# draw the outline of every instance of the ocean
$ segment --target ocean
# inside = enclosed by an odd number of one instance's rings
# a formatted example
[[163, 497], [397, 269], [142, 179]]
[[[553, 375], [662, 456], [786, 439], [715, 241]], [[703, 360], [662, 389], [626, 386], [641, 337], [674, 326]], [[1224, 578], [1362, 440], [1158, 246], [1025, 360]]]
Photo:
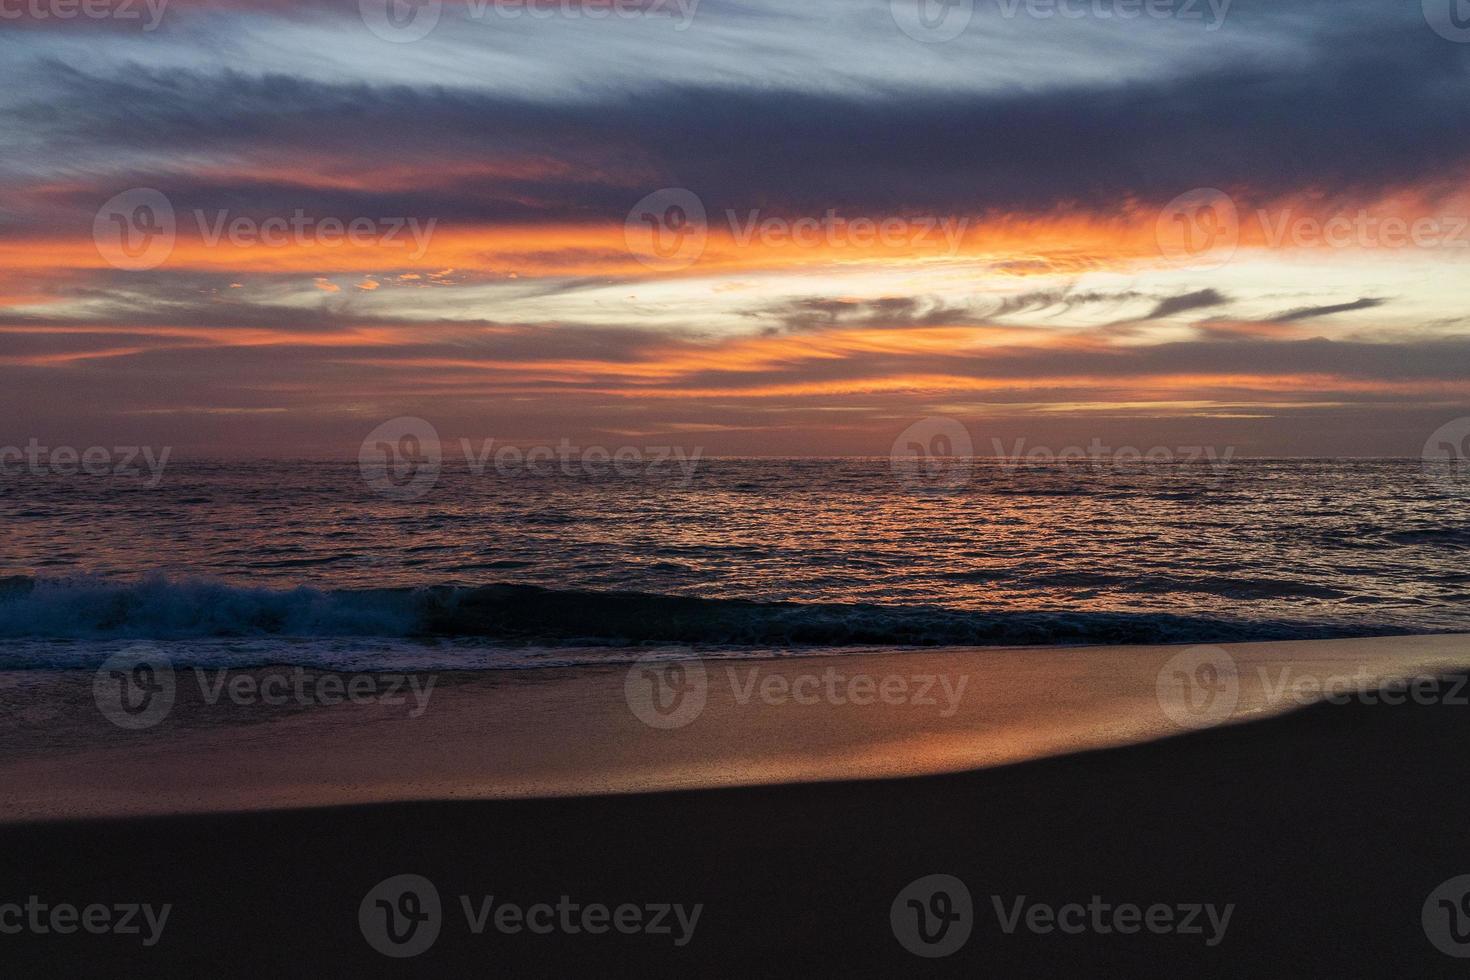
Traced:
[[170, 460], [159, 475], [24, 473], [0, 479], [0, 520], [5, 528], [0, 599], [0, 669], [90, 666], [130, 643], [164, 644], [175, 662], [235, 666], [282, 663], [354, 669], [506, 668], [626, 660], [657, 650], [723, 657], [938, 645], [1181, 643], [1470, 631], [1470, 486], [1460, 473], [1426, 471], [1421, 460], [1200, 460], [1195, 462], [955, 460], [941, 468], [905, 467], [886, 458], [792, 459], [703, 458], [621, 471], [524, 467], [508, 473], [446, 461], [427, 485], [387, 486], [355, 462]]

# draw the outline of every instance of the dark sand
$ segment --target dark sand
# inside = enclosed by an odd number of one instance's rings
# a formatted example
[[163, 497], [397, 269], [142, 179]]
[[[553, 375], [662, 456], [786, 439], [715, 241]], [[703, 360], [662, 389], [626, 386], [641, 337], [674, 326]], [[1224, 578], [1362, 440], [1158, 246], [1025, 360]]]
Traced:
[[[0, 879], [6, 899], [34, 893], [53, 901], [174, 903], [160, 943], [143, 950], [137, 936], [0, 936], [4, 976], [563, 976], [596, 975], [767, 976], [940, 974], [974, 976], [1454, 976], [1470, 966], [1431, 947], [1419, 918], [1427, 895], [1445, 879], [1470, 872], [1470, 706], [1389, 706], [1353, 702], [1151, 742], [974, 772], [907, 779], [561, 799], [398, 803], [346, 808], [19, 824], [0, 828]], [[456, 897], [463, 893], [518, 902], [704, 903], [691, 943], [677, 949], [668, 935], [471, 935]], [[1055, 902], [1235, 903], [1224, 942], [1208, 949], [1203, 935], [1005, 935], [996, 924], [990, 894]], [[945, 960], [920, 960], [898, 945], [889, 923], [889, 905], [906, 883], [933, 872], [958, 875], [974, 895], [976, 922], [968, 944]], [[413, 959], [387, 959], [369, 947], [358, 926], [358, 903], [379, 880], [399, 873], [419, 873], [435, 883], [445, 903], [443, 931], [430, 949]]]

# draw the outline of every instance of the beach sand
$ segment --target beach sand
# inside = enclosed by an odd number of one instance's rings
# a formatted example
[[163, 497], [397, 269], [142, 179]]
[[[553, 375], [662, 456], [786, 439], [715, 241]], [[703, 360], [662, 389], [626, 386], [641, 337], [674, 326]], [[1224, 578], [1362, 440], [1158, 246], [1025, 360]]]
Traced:
[[[653, 975], [938, 974], [1168, 976], [1201, 969], [1232, 976], [1451, 976], [1465, 965], [1432, 946], [1420, 914], [1435, 887], [1470, 870], [1470, 784], [1462, 773], [1470, 710], [1448, 682], [1432, 696], [1351, 697], [1298, 710], [1299, 698], [1270, 698], [1284, 678], [1305, 692], [1316, 678], [1412, 676], [1452, 672], [1470, 659], [1463, 636], [1231, 646], [1240, 704], [1227, 723], [1190, 732], [1170, 718], [1157, 678], [1179, 648], [950, 651], [706, 664], [706, 707], [681, 729], [645, 726], [624, 696], [628, 668], [444, 676], [417, 719], [398, 706], [224, 707], [193, 701], [183, 680], [171, 715], [147, 732], [61, 723], [90, 709], [90, 681], [73, 675], [8, 676], [1, 784], [12, 823], [0, 828], [0, 900], [171, 903], [171, 920], [153, 947], [124, 935], [0, 935], [0, 955], [20, 973], [194, 975], [489, 972], [552, 976], [636, 968]], [[505, 901], [702, 906], [686, 945], [665, 934], [472, 933], [460, 902], [490, 895]], [[1223, 934], [1181, 934], [1005, 931], [1001, 914], [1023, 902], [1233, 907]], [[793, 680], [835, 668], [845, 676], [970, 678], [948, 717], [941, 704], [803, 704], [737, 696], [751, 666]], [[379, 881], [405, 873], [432, 880], [443, 900], [442, 932], [414, 959], [391, 960], [372, 949], [358, 923], [359, 905]], [[961, 878], [974, 898], [970, 939], [945, 959], [920, 959], [899, 944], [889, 914], [900, 889], [932, 873]]]
[[[630, 679], [630, 666], [428, 674], [406, 678], [394, 692], [384, 680], [373, 695], [348, 702], [339, 689], [318, 693], [321, 672], [306, 672], [300, 684], [289, 669], [220, 672], [177, 669], [174, 706], [159, 722], [139, 731], [119, 729], [97, 709], [91, 672], [0, 672], [0, 821], [213, 812], [419, 800], [563, 796], [925, 775], [974, 769], [1172, 736], [1204, 725], [1247, 720], [1300, 707], [1316, 697], [1314, 681], [1376, 687], [1381, 679], [1447, 671], [1470, 665], [1470, 638], [1444, 635], [1193, 647], [1110, 647], [910, 650], [753, 660], [703, 660], [702, 708], [691, 704], [672, 726], [647, 708], [648, 680]], [[1238, 697], [1197, 716], [1178, 712], [1182, 691], [1161, 689], [1159, 675], [1186, 651], [1222, 651], [1236, 669]], [[227, 693], [244, 673], [259, 683], [275, 674], [278, 705]]]

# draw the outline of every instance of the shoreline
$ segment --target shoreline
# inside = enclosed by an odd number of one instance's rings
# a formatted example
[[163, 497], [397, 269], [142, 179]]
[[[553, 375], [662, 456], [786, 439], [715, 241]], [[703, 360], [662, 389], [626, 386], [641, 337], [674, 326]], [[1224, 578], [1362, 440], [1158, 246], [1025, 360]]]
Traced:
[[[643, 665], [406, 674], [393, 693], [378, 674], [304, 670], [312, 697], [298, 704], [281, 669], [232, 670], [222, 674], [178, 669], [170, 709], [145, 729], [122, 729], [99, 710], [92, 671], [0, 672], [0, 752], [1, 822], [218, 813], [426, 801], [573, 797], [933, 776], [1141, 743], [1287, 712], [1340, 692], [1376, 688], [1393, 679], [1431, 676], [1470, 667], [1470, 635], [1428, 634], [1400, 637], [1265, 642], [1212, 646], [925, 648], [844, 655], [697, 662], [675, 679], [661, 653]], [[700, 701], [674, 704], [697, 667], [703, 676]], [[321, 693], [335, 676], [342, 681], [337, 703], [325, 704]], [[354, 682], [372, 694], [356, 701], [344, 697]], [[1236, 691], [1225, 712], [1226, 683], [1233, 669]], [[267, 703], [267, 690], [287, 691], [284, 703]]]

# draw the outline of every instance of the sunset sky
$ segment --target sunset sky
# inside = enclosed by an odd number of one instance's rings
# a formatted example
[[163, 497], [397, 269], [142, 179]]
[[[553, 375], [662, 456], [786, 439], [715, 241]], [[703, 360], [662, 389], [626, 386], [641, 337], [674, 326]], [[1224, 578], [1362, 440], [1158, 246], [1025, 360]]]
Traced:
[[1034, 16], [1036, 3], [977, 0], [957, 36], [941, 41], [908, 0], [652, 0], [607, 16], [604, 4], [406, 6], [390, 18], [374, 0], [171, 0], [158, 20], [137, 0], [139, 19], [43, 17], [14, 1], [0, 28], [0, 443], [150, 444], [210, 455], [353, 454], [365, 433], [394, 415], [424, 416], [447, 438], [701, 445], [706, 453], [881, 454], [914, 419], [941, 414], [964, 420], [984, 453], [991, 437], [1039, 444], [1232, 445], [1239, 454], [1417, 454], [1430, 431], [1470, 409], [1470, 45], [1431, 15], [1435, 0], [1239, 0], [1225, 6], [1178, 0], [1174, 16], [1109, 17], [1110, 5], [1073, 3], [1073, 16]]

